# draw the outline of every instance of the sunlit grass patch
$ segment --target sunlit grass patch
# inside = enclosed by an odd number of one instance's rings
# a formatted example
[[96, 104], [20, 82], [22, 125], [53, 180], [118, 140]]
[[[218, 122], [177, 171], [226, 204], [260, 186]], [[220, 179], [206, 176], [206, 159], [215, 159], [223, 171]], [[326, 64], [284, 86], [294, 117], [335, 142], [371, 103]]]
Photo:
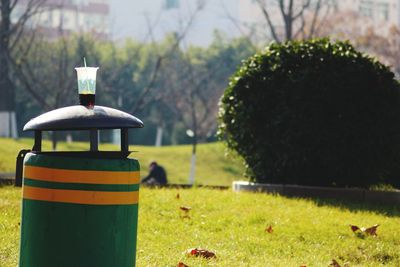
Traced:
[[[283, 197], [258, 193], [234, 193], [229, 190], [193, 189], [154, 189], [142, 188], [140, 192], [137, 258], [137, 266], [175, 266], [181, 261], [190, 266], [299, 266], [303, 263], [307, 266], [328, 266], [334, 258], [342, 265], [346, 263], [350, 266], [400, 266], [400, 232], [398, 228], [400, 221], [400, 212], [397, 208], [374, 207], [370, 208], [364, 205], [336, 203]], [[16, 266], [18, 257], [20, 189], [4, 186], [0, 191], [0, 258], [1, 266]], [[359, 237], [351, 231], [349, 225], [370, 226], [376, 223], [380, 224], [376, 237], [371, 236]], [[185, 250], [196, 247], [207, 249], [216, 253], [217, 259], [206, 259], [185, 256]], [[190, 207], [189, 218], [182, 216], [181, 206]], [[265, 230], [269, 225], [274, 230], [270, 233]]]

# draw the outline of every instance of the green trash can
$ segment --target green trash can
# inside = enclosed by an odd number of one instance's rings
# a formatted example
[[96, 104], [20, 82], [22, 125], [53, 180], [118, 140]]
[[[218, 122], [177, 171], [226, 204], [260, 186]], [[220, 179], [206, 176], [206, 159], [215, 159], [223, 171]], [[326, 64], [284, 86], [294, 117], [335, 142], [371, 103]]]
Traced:
[[[44, 120], [39, 116], [27, 124], [23, 130], [35, 130], [35, 143], [31, 152], [26, 154], [23, 161], [22, 181], [23, 189], [20, 254], [19, 267], [130, 267], [135, 266], [140, 173], [140, 166], [137, 160], [128, 158], [127, 127], [137, 127], [141, 124], [122, 124], [121, 137], [121, 151], [108, 151], [98, 152], [97, 147], [97, 133], [91, 135], [91, 151], [79, 152], [41, 152], [41, 131], [44, 130], [43, 122], [56, 121], [53, 116]], [[108, 124], [112, 123], [112, 119], [102, 125], [99, 121], [95, 122], [89, 120], [85, 125], [91, 130], [101, 128]], [[62, 124], [69, 129], [71, 125], [64, 120]], [[60, 130], [55, 124], [46, 127]], [[102, 109], [101, 116], [105, 116]]]

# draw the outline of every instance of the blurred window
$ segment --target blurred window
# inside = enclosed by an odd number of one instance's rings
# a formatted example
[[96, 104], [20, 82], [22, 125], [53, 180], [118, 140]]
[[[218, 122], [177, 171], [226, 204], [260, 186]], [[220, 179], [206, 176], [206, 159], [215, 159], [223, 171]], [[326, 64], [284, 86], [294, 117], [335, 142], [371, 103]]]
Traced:
[[50, 27], [52, 27], [52, 20], [53, 22], [52, 14], [52, 10], [50, 10], [46, 12], [43, 12], [41, 16], [43, 17], [43, 21], [42, 22], [43, 26]]
[[84, 24], [85, 26], [85, 30], [89, 30], [92, 29], [92, 20], [89, 14], [85, 14], [85, 20], [84, 18], [85, 23]]
[[377, 6], [377, 16], [379, 20], [389, 21], [389, 3], [378, 3]]
[[10, 18], [12, 23], [17, 23], [18, 21], [24, 13], [25, 9], [22, 5], [17, 5], [14, 9], [11, 14], [11, 17]]
[[370, 0], [362, 0], [360, 1], [359, 10], [361, 15], [369, 17], [373, 17], [373, 2]]
[[62, 16], [62, 20], [64, 29], [69, 29], [71, 28], [69, 24], [70, 24], [70, 18], [68, 12], [63, 12]]
[[174, 9], [179, 8], [179, 0], [165, 0], [164, 7], [166, 9]]

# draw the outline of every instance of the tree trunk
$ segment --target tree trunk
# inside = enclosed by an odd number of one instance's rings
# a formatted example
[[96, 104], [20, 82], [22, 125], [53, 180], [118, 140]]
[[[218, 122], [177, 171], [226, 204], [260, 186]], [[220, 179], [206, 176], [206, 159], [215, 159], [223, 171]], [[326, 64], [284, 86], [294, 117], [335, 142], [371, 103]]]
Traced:
[[71, 133], [67, 133], [66, 138], [66, 143], [71, 144], [73, 142], [73, 138]]
[[119, 129], [113, 129], [112, 132], [111, 136], [112, 140], [112, 144], [116, 145], [120, 145], [121, 143], [121, 130]]
[[162, 144], [162, 143], [163, 127], [159, 126], [157, 128], [156, 140], [155, 145], [156, 147], [160, 147]]
[[1, 0], [1, 6], [0, 39], [0, 113], [2, 117], [6, 118], [9, 122], [0, 124], [0, 134], [5, 133], [7, 137], [16, 137], [15, 128], [16, 121], [15, 116], [15, 92], [13, 84], [10, 78], [10, 50], [9, 46], [10, 44], [11, 24], [10, 19], [11, 7], [10, 0]]
[[197, 119], [195, 107], [194, 98], [194, 93], [195, 92], [191, 91], [190, 96], [191, 109], [192, 125], [193, 130], [192, 145], [192, 152], [191, 165], [189, 177], [189, 184], [194, 184], [195, 176], [196, 153], [196, 151], [198, 138], [197, 125]]
[[55, 151], [56, 151], [57, 147], [57, 136], [56, 131], [52, 131], [52, 150]]
[[191, 164], [189, 178], [189, 184], [193, 185], [195, 180], [195, 175], [196, 157], [197, 140], [197, 136], [195, 134], [193, 137], [192, 149]]
[[19, 138], [18, 137], [17, 127], [16, 120], [16, 115], [14, 111], [0, 111], [0, 136], [5, 137]]

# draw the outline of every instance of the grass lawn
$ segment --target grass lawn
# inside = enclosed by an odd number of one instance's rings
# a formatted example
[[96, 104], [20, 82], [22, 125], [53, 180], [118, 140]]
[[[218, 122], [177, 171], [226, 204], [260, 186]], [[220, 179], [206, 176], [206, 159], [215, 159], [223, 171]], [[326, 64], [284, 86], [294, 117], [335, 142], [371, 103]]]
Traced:
[[[400, 266], [400, 211], [395, 208], [387, 208], [299, 199], [255, 193], [234, 193], [229, 190], [223, 191], [207, 189], [154, 189], [142, 188], [140, 192], [139, 226], [138, 241], [137, 266], [175, 266], [181, 261], [190, 266], [299, 266], [328, 266], [334, 258], [342, 265], [353, 266]], [[1, 187], [0, 192], [0, 266], [16, 266], [18, 255], [20, 208], [20, 189], [11, 187]], [[217, 259], [206, 260], [184, 256], [185, 250], [194, 247], [206, 248], [216, 253]], [[377, 237], [370, 236], [360, 237], [351, 232], [349, 225], [368, 226], [379, 224]], [[191, 219], [181, 219], [180, 205], [193, 208], [189, 213]], [[273, 233], [264, 232], [268, 225], [272, 225]], [[178, 192], [181, 198], [175, 198]]]
[[[233, 180], [244, 180], [243, 174], [244, 170], [243, 164], [236, 157], [225, 157], [225, 146], [221, 143], [210, 143], [198, 145], [197, 154], [196, 175], [195, 184], [218, 185], [223, 185], [230, 186]], [[137, 158], [141, 165], [141, 175], [144, 176], [148, 173], [148, 164], [154, 159], [167, 169], [169, 183], [188, 183], [191, 155], [191, 145], [181, 145], [179, 146], [165, 146], [161, 147], [141, 146], [131, 146], [130, 150], [138, 152], [132, 153], [130, 157]], [[20, 139], [16, 140], [4, 138], [0, 138], [0, 172], [15, 172], [15, 159], [20, 149], [30, 149], [33, 144], [33, 139]], [[60, 142], [58, 146], [58, 150], [63, 151], [81, 151], [88, 150], [90, 144], [82, 142], [75, 142], [68, 144], [64, 142]], [[99, 150], [119, 150], [119, 147], [111, 144], [101, 144]], [[43, 141], [43, 151], [51, 151], [51, 143], [48, 141]]]

